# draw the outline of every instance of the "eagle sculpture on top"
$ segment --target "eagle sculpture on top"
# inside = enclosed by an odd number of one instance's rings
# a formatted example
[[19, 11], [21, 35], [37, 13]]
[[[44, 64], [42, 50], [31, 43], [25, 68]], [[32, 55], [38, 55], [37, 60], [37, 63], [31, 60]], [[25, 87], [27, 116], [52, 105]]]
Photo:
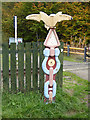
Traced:
[[26, 19], [35, 20], [39, 22], [42, 20], [45, 24], [45, 28], [49, 29], [50, 28], [54, 28], [57, 22], [59, 22], [65, 20], [69, 20], [73, 19], [70, 15], [62, 14], [62, 12], [58, 12], [57, 14], [50, 14], [49, 16], [45, 13], [44, 12], [40, 12], [40, 14], [32, 14], [27, 16]]

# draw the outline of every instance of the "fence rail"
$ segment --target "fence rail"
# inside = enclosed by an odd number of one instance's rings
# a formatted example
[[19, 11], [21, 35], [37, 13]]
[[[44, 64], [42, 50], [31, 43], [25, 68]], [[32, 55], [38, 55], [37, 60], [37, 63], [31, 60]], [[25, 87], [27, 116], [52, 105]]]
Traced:
[[[88, 49], [86, 47], [82, 48], [80, 48], [70, 47], [68, 44], [67, 47], [65, 45], [64, 49], [64, 53], [67, 53], [67, 56], [71, 55], [69, 54], [74, 54], [83, 55], [84, 57], [84, 62], [86, 62], [86, 59], [90, 59], [89, 56], [90, 58], [89, 53], [88, 51], [87, 53]], [[78, 52], [79, 49], [81, 52]], [[74, 50], [76, 51], [73, 51]]]
[[[68, 49], [80, 50], [84, 50], [84, 48], [79, 48], [73, 47], [69, 47], [70, 48]], [[64, 47], [64, 48], [68, 48], [68, 47]]]
[[[41, 93], [43, 90], [44, 84], [44, 80], [45, 76], [43, 71], [42, 70], [42, 62], [44, 59], [43, 52], [44, 48], [43, 43], [38, 43], [38, 44], [35, 42], [31, 43], [27, 42], [29, 43], [25, 43], [25, 46], [23, 43], [19, 43], [16, 51], [16, 45], [17, 44], [13, 43], [10, 45], [10, 49], [7, 43], [3, 44], [2, 45], [2, 75], [3, 87], [3, 91], [10, 91], [15, 93], [19, 91], [24, 92], [30, 92], [32, 90], [37, 91], [38, 89]], [[61, 87], [62, 87], [62, 83], [63, 69], [63, 52], [61, 52], [59, 56], [59, 59], [61, 63], [61, 66], [59, 71], [56, 76], [56, 81], [58, 86]], [[59, 48], [60, 50], [63, 49], [63, 43], [61, 43], [61, 46]]]

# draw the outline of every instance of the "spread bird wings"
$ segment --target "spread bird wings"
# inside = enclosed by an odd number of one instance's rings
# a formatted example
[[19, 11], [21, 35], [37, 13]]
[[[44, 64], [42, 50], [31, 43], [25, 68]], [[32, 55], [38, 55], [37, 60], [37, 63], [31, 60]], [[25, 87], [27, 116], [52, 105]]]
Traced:
[[73, 18], [69, 15], [63, 14], [56, 14], [54, 18], [53, 19], [53, 26], [55, 26], [57, 22], [59, 22], [65, 20], [71, 20]]
[[42, 12], [39, 13], [41, 14], [32, 14], [27, 16], [26, 19], [35, 20], [37, 20], [39, 22], [42, 20], [47, 26], [48, 21], [48, 17], [49, 17], [46, 13]]
[[40, 12], [41, 18], [41, 19], [46, 25], [50, 24], [49, 17], [46, 13], [42, 12]]
[[38, 20], [36, 21], [40, 22], [41, 16], [40, 14], [33, 14], [29, 15], [25, 18], [27, 19], [34, 20]]
[[37, 20], [39, 22], [42, 20], [45, 24], [46, 26], [51, 27], [55, 27], [56, 23], [64, 20], [71, 20], [72, 18], [70, 15], [62, 14], [62, 12], [58, 12], [57, 14], [52, 14], [54, 15], [49, 16], [45, 13], [44, 12], [40, 12], [40, 14], [32, 14], [27, 16], [26, 19], [35, 20]]

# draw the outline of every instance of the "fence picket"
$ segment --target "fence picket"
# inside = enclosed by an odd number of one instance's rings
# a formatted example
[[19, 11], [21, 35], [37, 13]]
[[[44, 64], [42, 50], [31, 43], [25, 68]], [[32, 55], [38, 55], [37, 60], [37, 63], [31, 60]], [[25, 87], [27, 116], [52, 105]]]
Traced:
[[62, 41], [60, 47], [59, 45], [60, 54], [58, 58], [59, 58], [61, 64], [60, 69], [56, 75], [56, 79], [58, 87], [62, 87], [63, 79], [63, 50], [62, 52], [63, 48], [63, 43]]
[[16, 44], [14, 43], [13, 42], [10, 46], [10, 50], [11, 58], [10, 62], [11, 68], [11, 90], [12, 92], [16, 92], [17, 88], [16, 75]]
[[26, 63], [25, 61], [26, 65], [26, 91], [29, 92], [30, 92], [31, 88], [31, 43], [26, 43], [26, 47], [25, 45], [26, 49]]
[[40, 42], [39, 47], [39, 84], [40, 92], [42, 92], [44, 87], [44, 73], [42, 69], [42, 63], [44, 59], [44, 57], [43, 53], [44, 47], [43, 43]]
[[19, 43], [18, 46], [18, 75], [19, 87], [19, 91], [24, 92], [24, 44], [23, 43]]
[[4, 43], [3, 45], [2, 43], [2, 47], [3, 61], [3, 91], [9, 91], [9, 54], [8, 43]]
[[37, 90], [38, 88], [38, 52], [37, 43], [35, 42], [32, 43], [33, 47], [33, 90]]

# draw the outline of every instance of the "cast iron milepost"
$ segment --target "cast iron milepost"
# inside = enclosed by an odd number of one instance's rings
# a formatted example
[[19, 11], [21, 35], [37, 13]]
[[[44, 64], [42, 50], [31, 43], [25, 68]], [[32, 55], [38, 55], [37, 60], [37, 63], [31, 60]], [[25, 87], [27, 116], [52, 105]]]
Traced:
[[45, 50], [44, 48], [43, 53], [45, 57], [42, 64], [42, 68], [46, 75], [46, 79], [44, 85], [44, 94], [45, 98], [44, 102], [47, 102], [48, 104], [48, 101], [51, 103], [55, 101], [56, 89], [56, 82], [55, 77], [57, 72], [59, 71], [60, 67], [60, 62], [58, 58], [59, 54], [60, 54], [60, 50], [59, 50], [58, 46], [60, 46], [59, 38], [58, 37], [56, 33], [55, 28], [56, 23], [64, 20], [70, 20], [73, 18], [70, 15], [62, 14], [62, 12], [58, 12], [57, 14], [50, 14], [49, 16], [45, 13], [44, 12], [40, 12], [40, 14], [32, 14], [27, 16], [26, 19], [35, 20], [37, 20], [39, 22], [42, 20], [45, 24], [45, 28], [47, 28], [47, 30], [50, 29], [45, 41], [44, 42]]

